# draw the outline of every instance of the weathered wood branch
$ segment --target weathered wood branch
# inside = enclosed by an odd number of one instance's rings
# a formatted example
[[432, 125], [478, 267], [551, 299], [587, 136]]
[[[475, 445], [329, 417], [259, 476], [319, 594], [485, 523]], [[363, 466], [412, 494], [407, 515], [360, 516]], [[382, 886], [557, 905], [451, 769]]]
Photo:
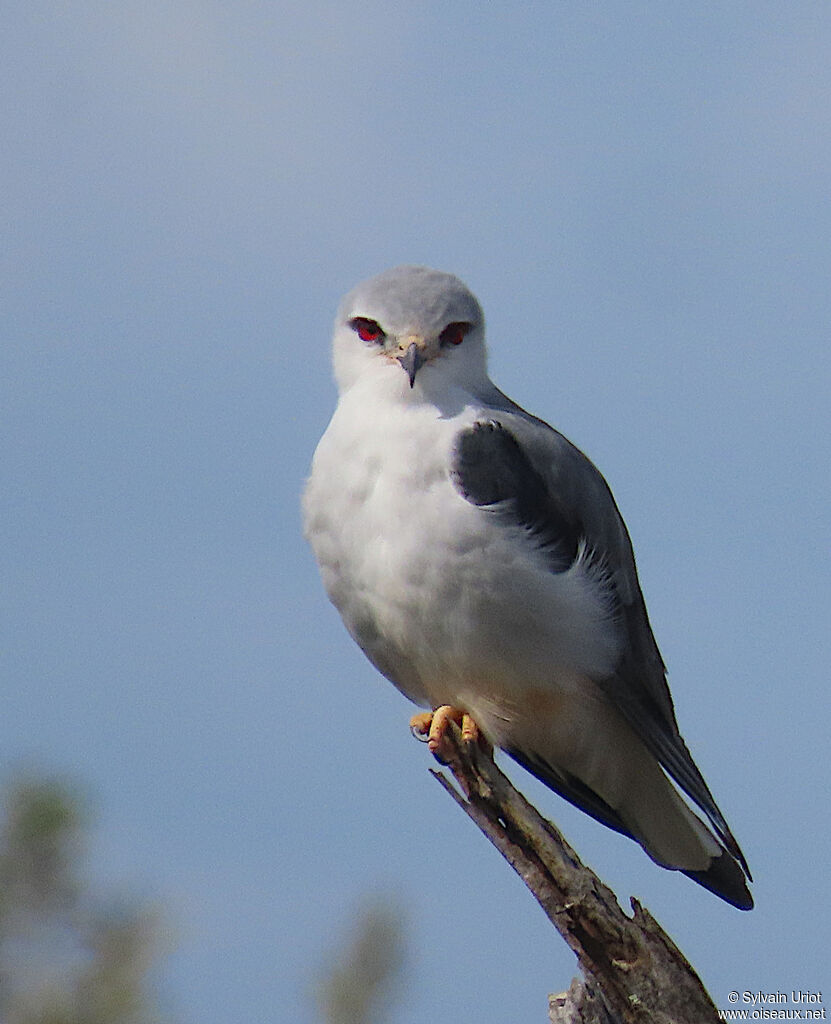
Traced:
[[568, 991], [558, 994], [549, 996], [549, 1024], [619, 1024], [620, 1018], [612, 1015], [602, 995], [592, 985], [578, 978], [574, 978]]
[[717, 1024], [717, 1010], [686, 958], [649, 913], [633, 897], [631, 917], [624, 913], [611, 890], [582, 862], [561, 835], [515, 788], [495, 764], [477, 745], [463, 741], [457, 727], [449, 728], [441, 751], [459, 789], [440, 770], [431, 772], [517, 872], [577, 957], [586, 982], [552, 999], [550, 1011], [553, 1024], [588, 1022], [595, 1024]]

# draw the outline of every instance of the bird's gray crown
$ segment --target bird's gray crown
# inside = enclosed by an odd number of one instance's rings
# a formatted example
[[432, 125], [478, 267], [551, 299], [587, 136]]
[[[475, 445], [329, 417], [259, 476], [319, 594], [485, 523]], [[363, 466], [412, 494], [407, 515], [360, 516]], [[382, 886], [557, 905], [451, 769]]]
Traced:
[[483, 323], [483, 313], [477, 300], [464, 283], [454, 275], [422, 266], [403, 265], [387, 270], [359, 284], [344, 297], [338, 312], [339, 321], [344, 322], [357, 315], [365, 315], [378, 319], [386, 329], [403, 330], [418, 328], [440, 330], [450, 322], [461, 321], [479, 328]]

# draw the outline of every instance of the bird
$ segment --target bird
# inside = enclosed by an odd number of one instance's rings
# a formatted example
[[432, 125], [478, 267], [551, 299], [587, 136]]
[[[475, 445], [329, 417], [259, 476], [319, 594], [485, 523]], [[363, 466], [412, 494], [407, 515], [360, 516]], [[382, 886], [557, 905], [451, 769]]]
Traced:
[[635, 840], [656, 864], [681, 872], [740, 910], [753, 908], [748, 864], [679, 731], [662, 658], [654, 638], [637, 574], [630, 536], [605, 478], [589, 459], [561, 433], [504, 395], [488, 377], [484, 314], [477, 298], [457, 276], [427, 267], [403, 265], [382, 272], [351, 289], [338, 306], [332, 341], [333, 368], [339, 394], [336, 409], [315, 451], [302, 499], [304, 532], [315, 556], [326, 592], [353, 638], [377, 670], [423, 711], [410, 722], [438, 755], [450, 721], [461, 724], [463, 737], [498, 747], [556, 793], [604, 825]]

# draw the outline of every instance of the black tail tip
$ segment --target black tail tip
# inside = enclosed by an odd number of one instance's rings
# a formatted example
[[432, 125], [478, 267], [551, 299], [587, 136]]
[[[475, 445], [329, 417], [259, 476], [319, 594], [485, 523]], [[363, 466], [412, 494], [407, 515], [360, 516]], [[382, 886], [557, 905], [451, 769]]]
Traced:
[[754, 906], [753, 898], [748, 888], [745, 873], [740, 864], [725, 850], [719, 857], [715, 858], [705, 871], [684, 871], [683, 873], [731, 905], [741, 910], [751, 910]]

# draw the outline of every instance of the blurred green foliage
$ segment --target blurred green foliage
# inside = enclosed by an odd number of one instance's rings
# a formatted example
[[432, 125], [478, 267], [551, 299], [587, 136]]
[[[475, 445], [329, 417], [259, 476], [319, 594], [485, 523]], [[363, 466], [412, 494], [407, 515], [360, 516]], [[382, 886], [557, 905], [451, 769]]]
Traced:
[[4, 1024], [161, 1024], [163, 1019], [152, 993], [152, 976], [159, 954], [160, 921], [155, 910], [103, 899], [83, 878], [85, 838], [89, 824], [82, 800], [66, 784], [55, 780], [25, 778], [11, 782], [4, 788], [0, 821], [0, 1021]]
[[401, 918], [392, 905], [385, 902], [373, 902], [357, 915], [351, 934], [333, 955], [318, 991], [318, 1000], [323, 1020], [328, 1024], [380, 1024], [386, 1018], [394, 998], [404, 958], [404, 942]]
[[[163, 949], [161, 919], [155, 909], [100, 894], [87, 878], [85, 850], [91, 822], [84, 801], [63, 781], [31, 777], [14, 779], [0, 791], [0, 1024], [168, 1024], [154, 990], [155, 972]], [[327, 1024], [379, 1024], [387, 1018], [398, 988], [404, 957], [402, 917], [388, 901], [372, 901], [356, 913], [349, 936], [330, 954], [317, 992], [320, 1017]]]

